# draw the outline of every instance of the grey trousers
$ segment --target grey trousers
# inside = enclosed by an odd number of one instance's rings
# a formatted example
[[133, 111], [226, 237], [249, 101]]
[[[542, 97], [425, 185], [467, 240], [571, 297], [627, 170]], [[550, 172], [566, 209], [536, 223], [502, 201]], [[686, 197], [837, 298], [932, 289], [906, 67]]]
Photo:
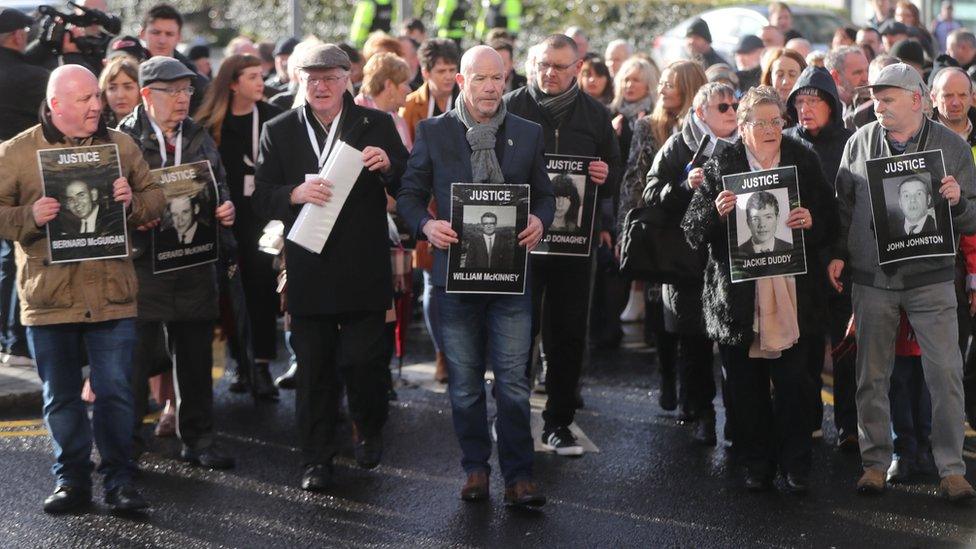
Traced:
[[932, 399], [932, 452], [941, 477], [966, 474], [962, 454], [964, 438], [964, 398], [962, 378], [962, 359], [958, 344], [957, 299], [952, 281], [905, 290], [888, 290], [854, 284], [852, 294], [858, 345], [856, 364], [857, 388], [856, 395], [859, 443], [863, 466], [886, 471], [891, 464], [893, 449], [889, 395], [889, 385], [895, 357], [895, 346], [900, 316], [899, 309], [904, 309], [915, 332], [922, 352], [923, 373]]

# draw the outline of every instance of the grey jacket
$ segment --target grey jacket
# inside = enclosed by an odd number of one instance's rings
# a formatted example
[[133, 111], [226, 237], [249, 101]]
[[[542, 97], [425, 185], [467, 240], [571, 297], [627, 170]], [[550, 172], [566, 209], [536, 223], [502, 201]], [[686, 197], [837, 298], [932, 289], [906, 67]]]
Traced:
[[[879, 122], [872, 122], [858, 130], [847, 142], [836, 179], [836, 187], [840, 216], [839, 234], [832, 253], [833, 258], [845, 261], [855, 283], [884, 289], [897, 290], [908, 289], [940, 282], [953, 281], [954, 273], [954, 257], [939, 257], [916, 259], [880, 266], [872, 218], [871, 201], [868, 188], [866, 160], [893, 155]], [[946, 174], [954, 176], [961, 188], [960, 202], [951, 211], [956, 239], [959, 235], [976, 233], [976, 169], [970, 147], [962, 138], [940, 124], [925, 120], [929, 131], [924, 143], [910, 142], [906, 153], [920, 151], [942, 149]]]

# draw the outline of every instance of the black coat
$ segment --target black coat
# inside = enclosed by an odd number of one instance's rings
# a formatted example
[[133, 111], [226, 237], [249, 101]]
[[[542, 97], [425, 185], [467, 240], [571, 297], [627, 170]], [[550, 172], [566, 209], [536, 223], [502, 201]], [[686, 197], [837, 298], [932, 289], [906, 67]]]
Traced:
[[[408, 154], [389, 114], [355, 105], [351, 95], [346, 92], [337, 138], [360, 151], [370, 145], [383, 149], [389, 157], [392, 167], [389, 176], [363, 169], [338, 216], [330, 237], [321, 253], [313, 253], [286, 239], [285, 248], [288, 265], [287, 310], [294, 315], [324, 315], [358, 311], [386, 311], [392, 304], [393, 290], [385, 191], [395, 195], [405, 168]], [[259, 217], [283, 220], [287, 235], [303, 205], [290, 204], [290, 193], [305, 180], [305, 175], [319, 172], [317, 158], [307, 135], [306, 118], [311, 115], [307, 107], [290, 110], [265, 124], [261, 137], [253, 203]]]
[[41, 67], [29, 64], [23, 54], [8, 48], [0, 47], [0, 120], [0, 141], [7, 140], [38, 123], [38, 113], [45, 98], [49, 71]]
[[[755, 283], [750, 281], [731, 284], [727, 221], [719, 218], [713, 202], [722, 189], [722, 175], [750, 172], [744, 144], [741, 140], [705, 164], [706, 181], [695, 192], [682, 223], [688, 242], [694, 247], [706, 246], [709, 254], [704, 277], [703, 307], [706, 332], [713, 340], [730, 345], [748, 345], [752, 342], [755, 299]], [[827, 325], [826, 299], [828, 288], [822, 250], [834, 240], [839, 222], [837, 206], [830, 187], [825, 180], [816, 154], [804, 145], [787, 137], [782, 138], [780, 166], [796, 165], [801, 205], [810, 211], [814, 227], [804, 232], [808, 273], [795, 276], [798, 305], [798, 321], [801, 337], [825, 333]]]

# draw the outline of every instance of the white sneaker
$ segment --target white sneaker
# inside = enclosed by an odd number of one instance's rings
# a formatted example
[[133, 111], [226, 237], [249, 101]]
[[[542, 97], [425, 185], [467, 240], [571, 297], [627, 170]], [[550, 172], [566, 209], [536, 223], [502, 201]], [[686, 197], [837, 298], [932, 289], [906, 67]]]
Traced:
[[580, 456], [584, 454], [584, 448], [578, 442], [576, 438], [567, 427], [560, 427], [550, 431], [544, 431], [541, 438], [543, 448], [556, 454], [562, 456]]

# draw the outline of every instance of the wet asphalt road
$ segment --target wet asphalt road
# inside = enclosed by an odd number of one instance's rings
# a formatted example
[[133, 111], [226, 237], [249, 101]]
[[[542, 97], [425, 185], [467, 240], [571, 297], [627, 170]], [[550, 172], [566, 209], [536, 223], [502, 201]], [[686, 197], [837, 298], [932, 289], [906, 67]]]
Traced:
[[[501, 476], [493, 474], [491, 503], [467, 504], [458, 499], [462, 478], [447, 398], [433, 383], [411, 383], [400, 387], [385, 431], [386, 451], [382, 466], [370, 472], [356, 468], [348, 447], [337, 464], [334, 490], [322, 495], [303, 492], [297, 485], [301, 471], [294, 430], [293, 397], [287, 391], [279, 404], [253, 404], [249, 397], [227, 393], [227, 377], [217, 383], [216, 421], [220, 446], [238, 458], [238, 468], [223, 473], [190, 467], [174, 459], [179, 445], [173, 440], [156, 440], [142, 462], [139, 485], [154, 507], [138, 519], [114, 517], [99, 503], [86, 512], [56, 517], [43, 514], [39, 505], [52, 488], [50, 446], [36, 411], [0, 412], [0, 458], [5, 476], [0, 486], [0, 547], [584, 547], [976, 547], [976, 508], [954, 508], [938, 499], [934, 481], [899, 487], [878, 498], [858, 497], [852, 489], [860, 468], [857, 457], [834, 452], [829, 416], [825, 440], [817, 444], [811, 494], [800, 498], [777, 491], [753, 496], [741, 489], [727, 449], [698, 447], [691, 441], [690, 430], [658, 407], [653, 353], [644, 347], [595, 354], [587, 370], [583, 392], [586, 407], [577, 414], [577, 424], [601, 450], [576, 459], [537, 453], [536, 474], [550, 499], [542, 513], [514, 512], [503, 507]], [[420, 329], [411, 330], [410, 379], [423, 381], [432, 353]], [[285, 367], [283, 360], [273, 368], [280, 373]]]

